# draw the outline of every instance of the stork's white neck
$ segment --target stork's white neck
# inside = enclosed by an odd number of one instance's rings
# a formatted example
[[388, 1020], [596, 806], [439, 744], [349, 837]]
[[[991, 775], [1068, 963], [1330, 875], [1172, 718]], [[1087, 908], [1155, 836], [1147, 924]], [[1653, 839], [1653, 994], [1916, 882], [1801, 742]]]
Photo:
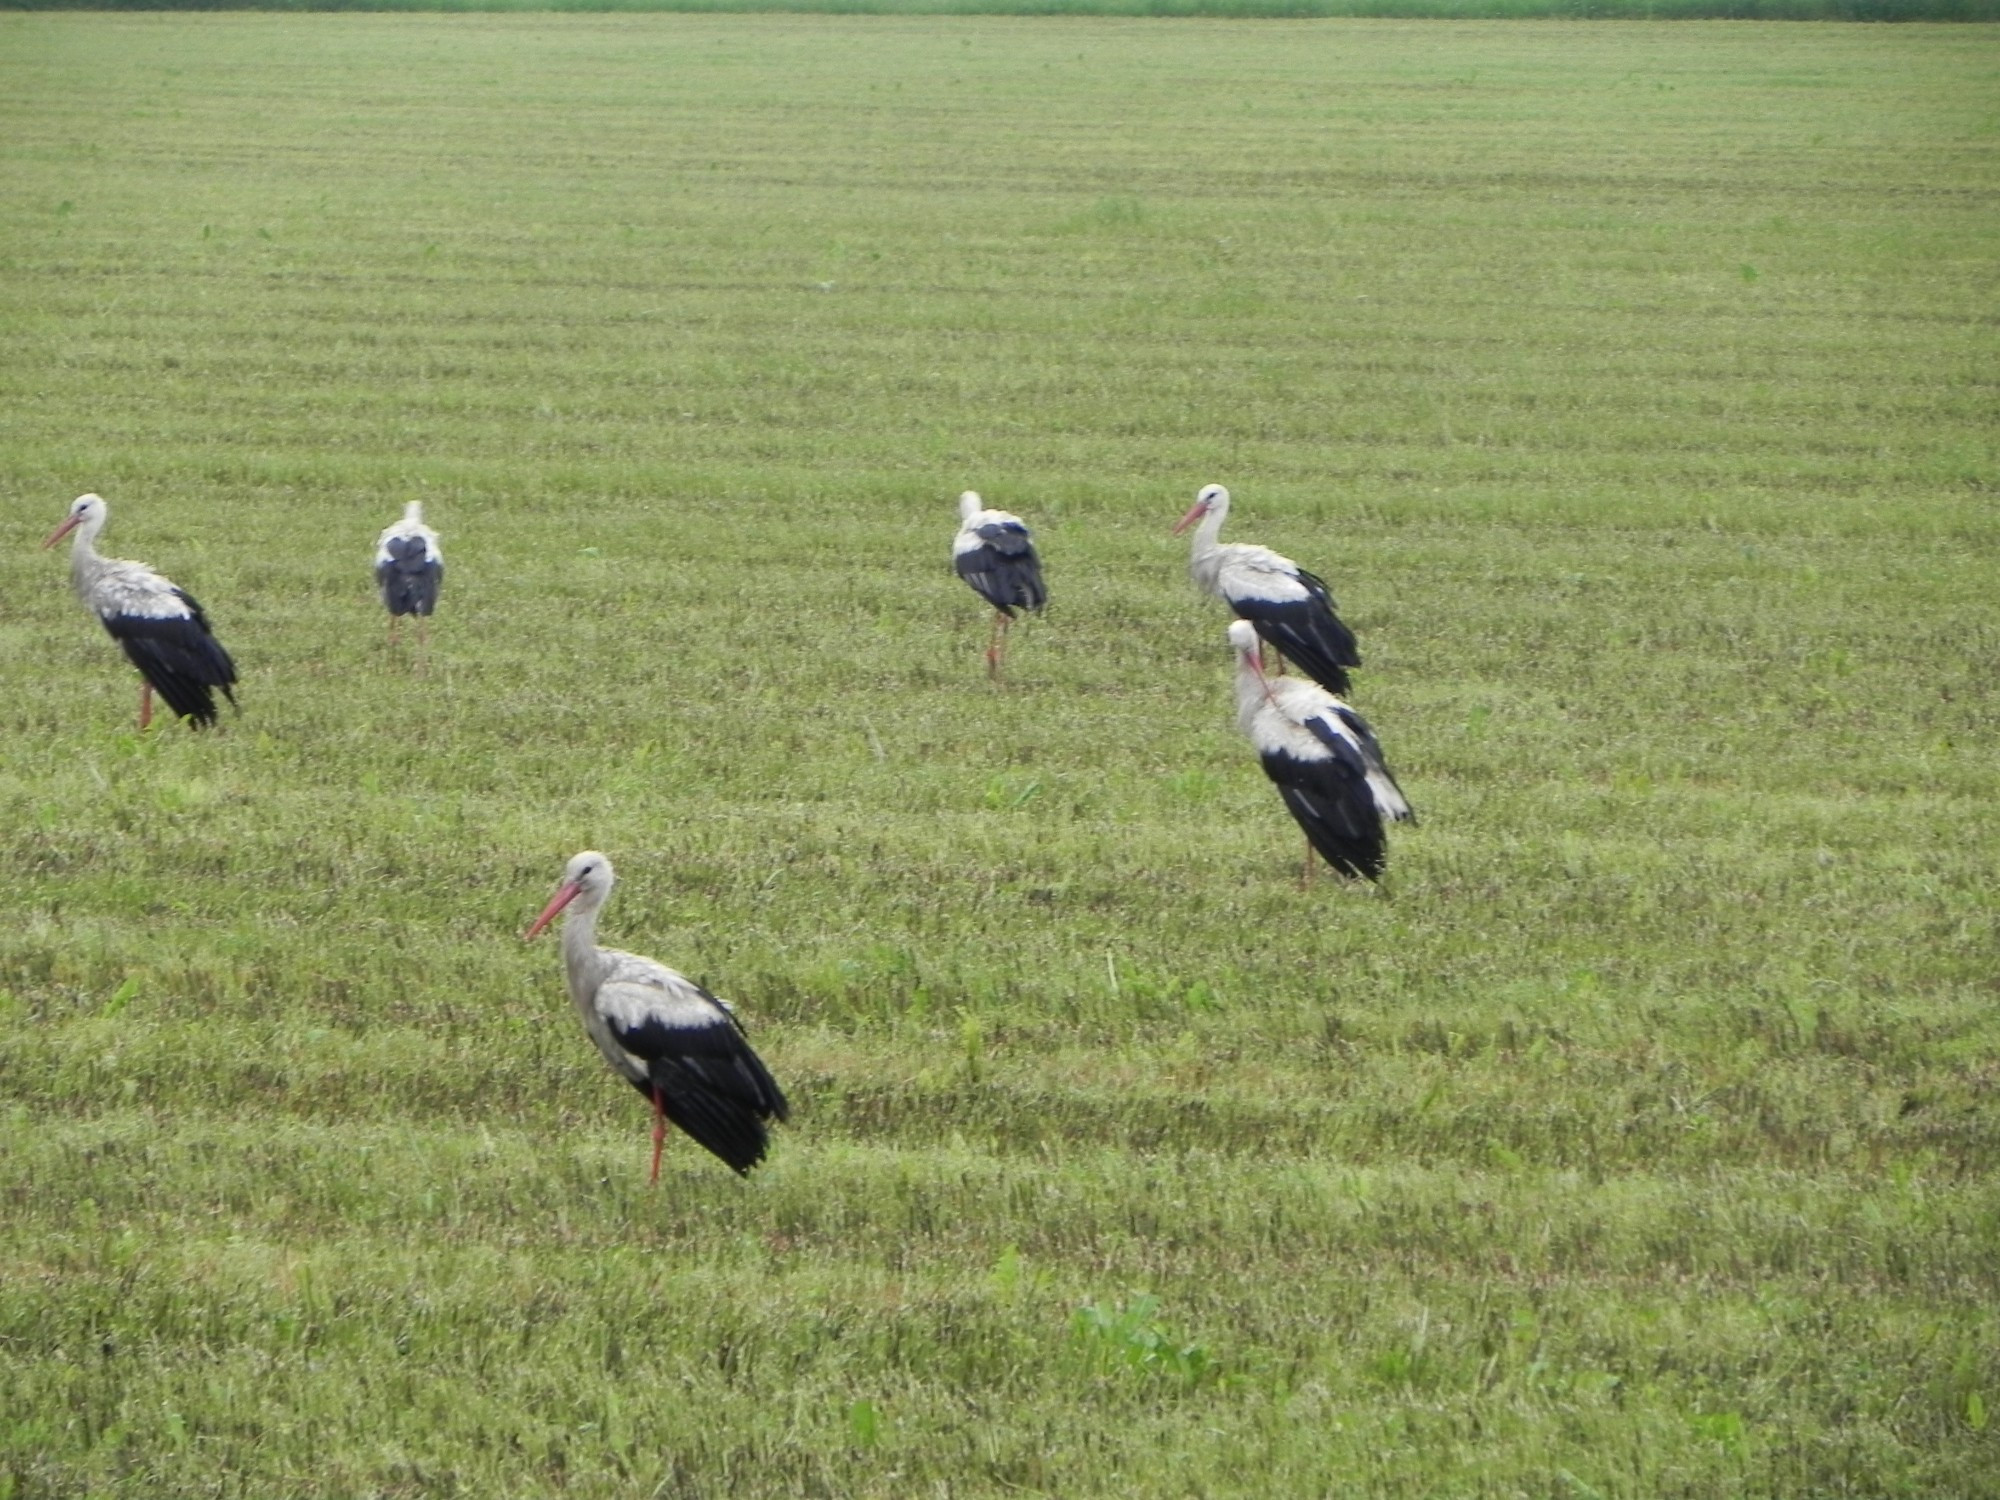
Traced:
[[609, 892], [584, 889], [570, 904], [565, 912], [561, 942], [567, 978], [572, 997], [580, 1009], [586, 1009], [596, 989], [600, 962], [596, 936], [598, 918]]
[[108, 520], [108, 512], [100, 510], [83, 520], [72, 532], [72, 547], [70, 564], [73, 584], [77, 591], [87, 597], [88, 585], [102, 572], [105, 560], [95, 551], [94, 542]]
[[73, 557], [93, 554], [95, 541], [108, 520], [108, 511], [98, 510], [87, 516], [72, 532], [73, 545], [72, 552]]
[[1239, 650], [1236, 654], [1236, 671], [1233, 685], [1240, 725], [1247, 734], [1253, 720], [1271, 698], [1265, 679], [1246, 653]]
[[422, 501], [406, 501], [403, 520], [407, 524], [416, 524], [421, 525], [423, 520], [422, 511]]
[[1207, 591], [1214, 591], [1221, 564], [1219, 532], [1227, 516], [1229, 502], [1225, 499], [1213, 503], [1192, 534], [1190, 570], [1197, 584]]

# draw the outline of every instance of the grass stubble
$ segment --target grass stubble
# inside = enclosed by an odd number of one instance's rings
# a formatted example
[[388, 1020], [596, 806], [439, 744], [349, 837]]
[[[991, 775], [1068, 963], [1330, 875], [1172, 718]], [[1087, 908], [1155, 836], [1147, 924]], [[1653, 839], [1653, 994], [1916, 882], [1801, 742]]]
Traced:
[[[0, 1495], [982, 1494], [1958, 1495], [1998, 1492], [1995, 1161], [1993, 48], [1972, 30], [660, 18], [115, 17], [0, 16], [6, 532], [0, 806]], [[1235, 527], [1329, 574], [1369, 658], [1356, 693], [1425, 821], [1397, 831], [1384, 889], [1296, 888], [1296, 835], [1230, 722], [1222, 617], [1192, 593], [1167, 525], [1205, 480], [1236, 491]], [[670, 961], [739, 1003], [797, 1114], [748, 1186], [681, 1144], [657, 1193], [643, 1189], [644, 1118], [579, 1035], [550, 956], [516, 940], [570, 852], [595, 844], [620, 864], [607, 938]], [[242, 666], [245, 712], [220, 734], [132, 733], [133, 677], [34, 544], [84, 488], [112, 500], [107, 550], [152, 561], [200, 597]], [[968, 485], [1036, 525], [1056, 598], [992, 691], [979, 668], [986, 614], [947, 569], [954, 496]], [[428, 663], [388, 647], [365, 578], [369, 542], [408, 497], [425, 499], [452, 565]]]
[[[579, 13], [810, 13], [848, 15], [1157, 18], [1252, 20], [1334, 18], [1481, 20], [1568, 19], [1872, 22], [1989, 22], [2000, 18], [2000, 0], [251, 0], [232, 9], [278, 12]], [[99, 0], [93, 8], [115, 11], [199, 12], [220, 9], [215, 0]], [[0, 0], [0, 9], [37, 10], [76, 8], [72, 0]]]

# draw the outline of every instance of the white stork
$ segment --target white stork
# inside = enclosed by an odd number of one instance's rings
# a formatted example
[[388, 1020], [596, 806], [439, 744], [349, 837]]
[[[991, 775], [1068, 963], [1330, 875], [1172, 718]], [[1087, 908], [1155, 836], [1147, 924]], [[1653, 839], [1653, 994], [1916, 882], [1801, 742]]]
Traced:
[[1231, 623], [1227, 636], [1236, 653], [1235, 693], [1240, 725], [1258, 751], [1262, 765], [1308, 840], [1304, 878], [1311, 883], [1314, 849], [1343, 874], [1379, 879], [1386, 863], [1385, 821], [1413, 820], [1413, 813], [1388, 769], [1373, 731], [1353, 709], [1323, 688], [1298, 678], [1265, 676], [1258, 635], [1252, 622], [1240, 620]]
[[71, 568], [74, 588], [143, 677], [139, 727], [145, 729], [152, 717], [152, 695], [156, 690], [175, 714], [199, 727], [216, 722], [215, 688], [235, 704], [232, 687], [238, 678], [231, 657], [211, 633], [204, 613], [192, 597], [143, 563], [99, 556], [93, 544], [108, 520], [108, 505], [95, 493], [78, 496], [64, 521], [45, 541], [44, 550], [74, 532]]
[[1017, 608], [1038, 611], [1046, 602], [1047, 592], [1028, 526], [1017, 516], [1002, 510], [985, 508], [979, 494], [968, 489], [959, 498], [961, 525], [953, 544], [954, 569], [996, 612], [986, 657], [990, 677], [998, 678], [1008, 630]]
[[645, 957], [594, 945], [597, 919], [615, 881], [611, 863], [604, 854], [586, 850], [569, 860], [560, 886], [524, 936], [531, 940], [568, 907], [561, 941], [569, 991], [587, 1033], [611, 1067], [650, 1099], [655, 1117], [650, 1182], [657, 1182], [667, 1119], [743, 1176], [766, 1155], [766, 1121], [786, 1119], [788, 1104], [765, 1066], [750, 1047], [731, 1007], [677, 972]]
[[444, 563], [437, 532], [422, 521], [422, 501], [408, 501], [402, 519], [381, 531], [375, 555], [375, 575], [383, 603], [390, 616], [389, 637], [394, 642], [401, 616], [416, 615], [419, 645], [426, 644], [427, 618], [434, 612], [444, 575]]
[[1198, 586], [1222, 600], [1240, 618], [1250, 622], [1262, 638], [1330, 692], [1343, 693], [1350, 687], [1346, 668], [1362, 665], [1353, 632], [1338, 617], [1327, 583], [1276, 552], [1256, 544], [1221, 544], [1217, 537], [1229, 511], [1230, 495], [1225, 487], [1212, 483], [1199, 490], [1195, 503], [1174, 527], [1176, 536], [1200, 520], [1192, 542], [1191, 574]]

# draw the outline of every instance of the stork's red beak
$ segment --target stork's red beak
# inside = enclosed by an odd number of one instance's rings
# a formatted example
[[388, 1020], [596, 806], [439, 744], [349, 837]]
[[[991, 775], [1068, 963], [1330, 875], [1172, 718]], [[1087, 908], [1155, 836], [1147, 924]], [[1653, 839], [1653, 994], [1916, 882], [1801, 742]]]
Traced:
[[1179, 535], [1205, 515], [1209, 509], [1208, 502], [1204, 500], [1198, 500], [1174, 526], [1172, 530], [1172, 535]]
[[70, 533], [82, 520], [82, 515], [71, 515], [43, 542], [43, 550], [50, 548]]
[[580, 883], [572, 882], [561, 886], [524, 935], [524, 941], [533, 940], [582, 890]]
[[1271, 697], [1270, 682], [1263, 663], [1263, 644], [1261, 639], [1240, 652], [1242, 658], [1253, 668], [1263, 688], [1267, 699]]

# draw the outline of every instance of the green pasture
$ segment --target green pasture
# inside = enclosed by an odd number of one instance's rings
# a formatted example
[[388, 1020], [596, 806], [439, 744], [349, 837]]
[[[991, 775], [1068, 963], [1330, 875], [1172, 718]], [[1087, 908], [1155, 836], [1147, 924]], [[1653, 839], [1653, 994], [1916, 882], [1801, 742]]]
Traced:
[[1032, 15], [1251, 18], [1365, 17], [1374, 18], [1487, 19], [1543, 18], [1649, 20], [1676, 19], [1979, 22], [2000, 21], [2000, 0], [240, 0], [0, 0], [0, 10], [59, 10], [83, 8], [116, 11], [201, 12], [225, 9], [285, 12], [742, 13], [826, 13], [850, 15]]
[[[721, 17], [8, 15], [0, 36], [0, 1497], [1819, 1496], [2000, 1496], [1996, 307], [2000, 52], [1985, 28]], [[1296, 878], [1300, 839], [1232, 722], [1222, 610], [1193, 594], [1171, 524], [1205, 481], [1232, 486], [1235, 538], [1273, 544], [1330, 578], [1368, 658], [1354, 691], [1417, 809], [1380, 888]], [[649, 1192], [645, 1107], [595, 1056], [563, 995], [554, 943], [518, 941], [570, 854], [595, 845], [621, 872], [603, 930], [732, 998], [796, 1109], [747, 1183], [681, 1140]], [[111, 501], [105, 551], [154, 563], [201, 599], [244, 677], [220, 732], [134, 731], [138, 681], [37, 544], [86, 489]], [[1055, 602], [1016, 634], [1003, 688], [982, 673], [987, 614], [947, 566], [964, 487], [1036, 526]], [[367, 573], [375, 533], [416, 497], [443, 533], [450, 572], [428, 655], [388, 643]]]

